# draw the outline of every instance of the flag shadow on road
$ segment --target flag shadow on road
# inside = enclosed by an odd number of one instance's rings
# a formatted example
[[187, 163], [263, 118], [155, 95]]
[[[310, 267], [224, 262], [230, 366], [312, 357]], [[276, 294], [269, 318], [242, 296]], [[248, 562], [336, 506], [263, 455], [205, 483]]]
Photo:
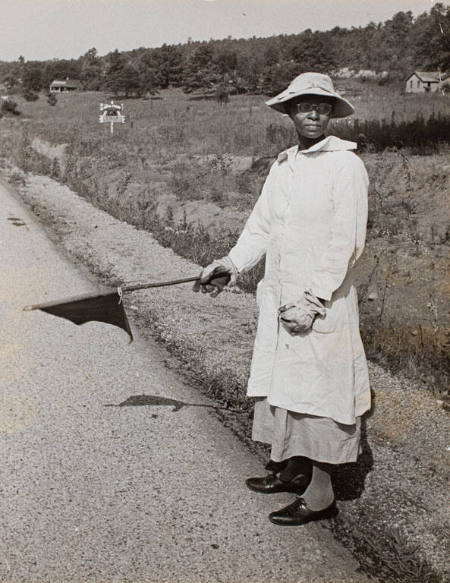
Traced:
[[106, 404], [105, 407], [115, 407], [138, 406], [173, 406], [172, 412], [176, 412], [185, 407], [199, 407], [208, 408], [216, 410], [224, 410], [237, 413], [241, 413], [242, 411], [236, 409], [232, 409], [224, 406], [186, 402], [175, 399], [154, 395], [147, 395], [144, 394], [140, 395], [134, 395], [129, 397], [124, 401], [118, 404]]

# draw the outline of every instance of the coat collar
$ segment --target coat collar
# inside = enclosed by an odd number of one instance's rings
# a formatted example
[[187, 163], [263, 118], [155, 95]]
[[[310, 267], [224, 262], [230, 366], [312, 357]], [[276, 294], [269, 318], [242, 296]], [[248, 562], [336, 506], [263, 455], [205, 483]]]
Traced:
[[357, 147], [357, 143], [341, 139], [335, 136], [327, 136], [327, 137], [305, 150], [299, 150], [299, 146], [296, 145], [280, 153], [278, 157], [278, 163], [288, 160], [290, 168], [292, 168], [298, 153], [299, 154], [307, 154], [321, 152], [355, 150]]
[[[357, 143], [341, 139], [335, 136], [330, 135], [315, 144], [309, 148], [304, 150], [300, 150], [300, 153], [310, 153], [320, 151], [340, 151], [353, 150], [357, 148]], [[298, 152], [298, 146], [296, 146]]]

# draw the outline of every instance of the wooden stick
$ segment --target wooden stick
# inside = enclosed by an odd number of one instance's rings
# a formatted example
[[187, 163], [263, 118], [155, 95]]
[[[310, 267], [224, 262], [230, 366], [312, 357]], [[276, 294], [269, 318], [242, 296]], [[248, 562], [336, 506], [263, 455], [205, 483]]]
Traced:
[[119, 286], [119, 289], [123, 292], [128, 292], [155, 287], [161, 287], [175, 285], [184, 283], [197, 281], [200, 277], [200, 275], [181, 279], [160, 282], [146, 283], [142, 284], [130, 285]]

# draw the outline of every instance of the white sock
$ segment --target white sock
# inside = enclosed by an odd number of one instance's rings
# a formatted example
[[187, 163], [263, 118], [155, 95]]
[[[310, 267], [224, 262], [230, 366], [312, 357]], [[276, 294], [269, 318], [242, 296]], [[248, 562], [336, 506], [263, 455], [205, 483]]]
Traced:
[[312, 479], [302, 496], [308, 508], [313, 511], [319, 511], [324, 509], [331, 505], [334, 499], [334, 493], [329, 472], [328, 472], [315, 464], [313, 466]]

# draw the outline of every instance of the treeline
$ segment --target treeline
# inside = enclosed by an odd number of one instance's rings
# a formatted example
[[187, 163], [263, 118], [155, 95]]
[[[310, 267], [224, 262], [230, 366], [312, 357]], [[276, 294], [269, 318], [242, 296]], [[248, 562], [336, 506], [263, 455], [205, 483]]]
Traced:
[[450, 70], [450, 8], [439, 2], [428, 11], [414, 18], [410, 11], [399, 12], [386, 22], [348, 29], [337, 27], [325, 32], [306, 30], [299, 34], [275, 36], [264, 38], [211, 40], [207, 42], [192, 42], [176, 45], [164, 45], [158, 48], [141, 48], [122, 53], [117, 50], [101, 58], [94, 47], [79, 58], [70, 60], [26, 61], [21, 57], [14, 63], [0, 63], [0, 81], [9, 93], [22, 93], [30, 99], [42, 90], [47, 90], [52, 80], [69, 78], [80, 80], [83, 90], [105, 90], [120, 96], [141, 96], [155, 93], [170, 86], [181, 87], [187, 92], [201, 92], [218, 91], [238, 93], [261, 93], [273, 95], [283, 88], [297, 74], [309, 70], [338, 73], [346, 68], [355, 71], [367, 71], [366, 75], [384, 82], [404, 77], [414, 70]]

